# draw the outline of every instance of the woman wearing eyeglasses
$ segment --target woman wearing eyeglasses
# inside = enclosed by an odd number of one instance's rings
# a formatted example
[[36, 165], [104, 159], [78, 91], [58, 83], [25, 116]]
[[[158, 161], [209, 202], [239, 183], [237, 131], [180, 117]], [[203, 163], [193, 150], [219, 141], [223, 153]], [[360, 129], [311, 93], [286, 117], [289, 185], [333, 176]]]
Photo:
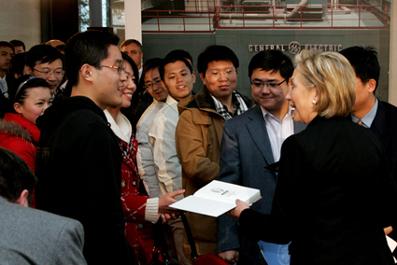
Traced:
[[49, 104], [51, 96], [49, 84], [43, 79], [29, 76], [25, 76], [20, 79], [20, 83], [12, 100], [12, 110], [4, 114], [4, 119], [0, 121], [0, 146], [1, 146], [13, 152], [26, 162], [32, 171], [33, 173], [35, 171], [36, 147], [40, 137], [40, 132], [36, 125], [37, 118], [42, 115]]
[[384, 163], [385, 158], [381, 145], [369, 130], [351, 122], [350, 113], [355, 100], [355, 73], [349, 63], [341, 54], [332, 52], [316, 53], [302, 53], [297, 58], [297, 66], [292, 77], [290, 91], [287, 97], [294, 108], [294, 120], [308, 124], [305, 130], [286, 139], [282, 146], [278, 179], [271, 215], [263, 215], [249, 209], [247, 204], [239, 201], [232, 214], [239, 218], [241, 232], [253, 238], [279, 242], [290, 242], [291, 265], [373, 265], [394, 264], [391, 252], [388, 248], [383, 228], [396, 223], [397, 212], [390, 213], [389, 209], [397, 207], [397, 194], [395, 186]]

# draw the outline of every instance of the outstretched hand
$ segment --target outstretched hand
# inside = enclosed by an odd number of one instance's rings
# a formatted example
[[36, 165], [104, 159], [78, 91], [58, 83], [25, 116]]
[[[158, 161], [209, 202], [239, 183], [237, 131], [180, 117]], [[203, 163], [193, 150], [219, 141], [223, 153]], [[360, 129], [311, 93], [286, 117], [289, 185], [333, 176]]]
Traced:
[[238, 199], [236, 201], [236, 207], [229, 212], [230, 215], [236, 218], [239, 218], [241, 214], [242, 211], [248, 208], [249, 208], [249, 204], [246, 203]]
[[176, 191], [167, 193], [159, 197], [159, 210], [161, 213], [161, 217], [163, 222], [176, 218], [177, 214], [177, 212], [175, 212], [169, 211], [168, 206], [173, 203], [176, 202], [176, 197], [181, 196], [182, 196], [185, 191], [184, 189], [181, 189]]
[[176, 202], [176, 197], [183, 195], [183, 193], [186, 191], [183, 189], [181, 189], [176, 191], [167, 193], [159, 197], [159, 209], [165, 208], [169, 206], [171, 204], [175, 202]]

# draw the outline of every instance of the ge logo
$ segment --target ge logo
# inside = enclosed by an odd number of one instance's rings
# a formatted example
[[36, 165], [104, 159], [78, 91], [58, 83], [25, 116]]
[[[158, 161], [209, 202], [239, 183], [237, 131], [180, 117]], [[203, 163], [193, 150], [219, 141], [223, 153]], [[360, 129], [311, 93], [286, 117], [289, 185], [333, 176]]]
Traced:
[[294, 55], [298, 54], [301, 50], [301, 46], [299, 42], [295, 41], [293, 41], [289, 43], [288, 47], [289, 53], [293, 54]]

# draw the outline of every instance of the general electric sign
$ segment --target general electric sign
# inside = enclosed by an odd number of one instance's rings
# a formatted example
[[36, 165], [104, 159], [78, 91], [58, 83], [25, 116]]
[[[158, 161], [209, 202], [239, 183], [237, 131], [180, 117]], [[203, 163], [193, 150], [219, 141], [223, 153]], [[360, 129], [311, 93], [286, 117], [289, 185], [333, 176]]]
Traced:
[[292, 41], [288, 44], [249, 44], [248, 47], [249, 52], [252, 53], [261, 51], [266, 50], [280, 50], [285, 52], [289, 52], [290, 54], [295, 55], [299, 53], [300, 51], [304, 49], [320, 51], [320, 52], [325, 51], [329, 51], [338, 52], [343, 49], [343, 45], [341, 44], [302, 44], [297, 41]]

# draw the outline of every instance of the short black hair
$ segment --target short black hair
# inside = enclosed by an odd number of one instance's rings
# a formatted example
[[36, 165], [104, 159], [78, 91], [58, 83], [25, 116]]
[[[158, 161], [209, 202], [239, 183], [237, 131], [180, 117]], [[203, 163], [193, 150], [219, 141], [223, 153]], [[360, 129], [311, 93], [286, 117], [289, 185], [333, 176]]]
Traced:
[[292, 61], [286, 54], [279, 50], [267, 50], [265, 51], [261, 51], [254, 55], [250, 61], [248, 68], [248, 76], [251, 77], [254, 70], [259, 69], [267, 71], [275, 71], [275, 72], [279, 71], [281, 76], [288, 82], [293, 73], [294, 67]]
[[21, 46], [22, 46], [24, 51], [26, 50], [26, 48], [24, 42], [20, 40], [14, 39], [15, 40], [11, 40], [10, 42], [14, 47]]
[[118, 46], [119, 38], [114, 34], [109, 32], [90, 30], [73, 35], [67, 42], [65, 50], [65, 66], [66, 76], [71, 87], [78, 84], [79, 72], [83, 64], [87, 64], [91, 65], [99, 69], [101, 61], [108, 57], [108, 46], [113, 45]]
[[380, 74], [380, 65], [377, 56], [376, 50], [372, 47], [353, 46], [344, 49], [339, 52], [346, 57], [354, 69], [357, 77], [361, 79], [361, 81], [365, 83], [372, 79], [376, 80], [376, 87], [378, 86], [378, 82]]
[[31, 193], [36, 183], [36, 178], [25, 163], [13, 153], [3, 148], [0, 148], [0, 196], [6, 199], [11, 202], [15, 202], [19, 197], [22, 191], [26, 189]]
[[178, 61], [180, 61], [184, 63], [187, 66], [191, 73], [193, 73], [193, 69], [192, 65], [184, 55], [178, 52], [171, 51], [165, 56], [159, 68], [159, 71], [161, 79], [164, 80], [164, 73], [165, 69], [164, 69], [167, 64], [174, 63]]
[[185, 50], [181, 49], [176, 49], [171, 51], [166, 55], [169, 56], [174, 56], [183, 57], [191, 62], [192, 66], [193, 64], [193, 58], [190, 53]]
[[26, 52], [22, 52], [14, 55], [11, 60], [11, 66], [9, 70], [9, 73], [13, 75], [16, 74], [19, 76], [22, 76], [23, 74], [26, 62], [26, 56], [27, 58]]
[[32, 88], [40, 87], [44, 87], [49, 89], [50, 91], [50, 86], [47, 82], [47, 81], [41, 78], [36, 77], [27, 75], [25, 75], [18, 79], [17, 82], [18, 86], [16, 88], [15, 94], [13, 95], [12, 102], [14, 103], [18, 103], [23, 104], [24, 101], [27, 96], [27, 91]]
[[4, 41], [0, 41], [0, 47], [7, 47], [13, 50], [14, 52], [14, 47], [10, 42]]
[[197, 65], [198, 72], [201, 74], [205, 73], [208, 67], [208, 63], [215, 61], [229, 61], [233, 64], [236, 69], [239, 67], [239, 61], [237, 56], [234, 52], [233, 50], [226, 46], [220, 45], [213, 45], [209, 46], [198, 56]]
[[51, 63], [58, 59], [60, 59], [63, 63], [63, 55], [55, 48], [49, 45], [45, 44], [39, 44], [34, 46], [27, 52], [26, 59], [26, 65], [30, 67], [32, 69], [38, 64], [47, 63]]
[[146, 61], [143, 65], [142, 80], [143, 80], [147, 72], [153, 69], [159, 68], [160, 67], [162, 63], [162, 59], [161, 58], [155, 57], [156, 58], [152, 58]]

